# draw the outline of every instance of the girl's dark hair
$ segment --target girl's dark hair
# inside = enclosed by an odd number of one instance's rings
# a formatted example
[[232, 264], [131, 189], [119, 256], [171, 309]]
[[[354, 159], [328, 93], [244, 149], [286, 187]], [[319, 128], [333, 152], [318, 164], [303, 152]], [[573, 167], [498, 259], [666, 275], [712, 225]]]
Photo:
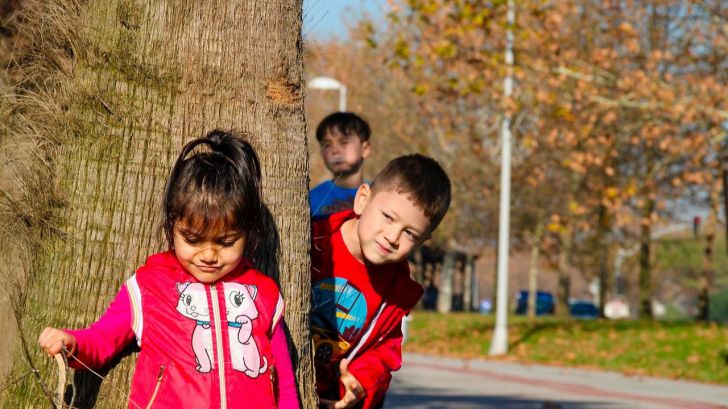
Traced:
[[[173, 248], [174, 226], [177, 221], [184, 221], [186, 227], [205, 237], [233, 230], [243, 233], [245, 237], [245, 256], [251, 256], [259, 243], [263, 230], [261, 190], [261, 167], [257, 156], [252, 146], [239, 136], [227, 131], [215, 130], [203, 137], [191, 141], [184, 146], [170, 174], [165, 191], [163, 205], [163, 225], [169, 248]], [[195, 149], [204, 146], [207, 150]]]

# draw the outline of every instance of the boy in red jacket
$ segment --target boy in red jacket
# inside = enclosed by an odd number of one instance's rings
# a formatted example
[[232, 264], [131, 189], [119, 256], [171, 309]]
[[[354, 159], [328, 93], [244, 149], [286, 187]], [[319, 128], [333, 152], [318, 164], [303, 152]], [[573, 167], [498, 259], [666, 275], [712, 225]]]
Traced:
[[312, 315], [312, 329], [315, 349], [316, 385], [322, 407], [337, 409], [359, 407], [366, 409], [380, 407], [391, 379], [391, 372], [401, 368], [401, 322], [423, 293], [422, 287], [410, 278], [407, 257], [428, 238], [447, 212], [450, 201], [450, 183], [446, 174], [435, 160], [415, 153], [394, 159], [376, 176], [371, 185], [362, 184], [356, 193], [353, 210], [332, 214], [330, 218], [314, 223], [312, 230], [312, 277], [314, 304]]

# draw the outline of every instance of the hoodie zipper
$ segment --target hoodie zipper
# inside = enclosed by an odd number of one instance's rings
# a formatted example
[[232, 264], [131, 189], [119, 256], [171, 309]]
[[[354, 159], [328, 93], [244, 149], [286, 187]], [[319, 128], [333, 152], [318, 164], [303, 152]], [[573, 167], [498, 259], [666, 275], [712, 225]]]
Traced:
[[217, 362], [220, 384], [220, 409], [227, 409], [226, 398], [226, 389], [224, 353], [223, 349], [222, 328], [220, 317], [220, 306], [218, 301], [216, 285], [211, 283], [210, 287], [215, 329], [215, 334], [217, 350]]
[[163, 376], [165, 369], [165, 365], [161, 365], [159, 370], [156, 384], [152, 395], [149, 402], [146, 407], [146, 409], [150, 409], [156, 398], [162, 383]]
[[348, 354], [346, 358], [351, 362], [357, 354], [361, 348], [366, 342], [369, 338], [376, 324], [387, 304], [385, 300], [380, 306], [377, 312], [370, 323], [366, 330], [359, 340], [356, 345]]

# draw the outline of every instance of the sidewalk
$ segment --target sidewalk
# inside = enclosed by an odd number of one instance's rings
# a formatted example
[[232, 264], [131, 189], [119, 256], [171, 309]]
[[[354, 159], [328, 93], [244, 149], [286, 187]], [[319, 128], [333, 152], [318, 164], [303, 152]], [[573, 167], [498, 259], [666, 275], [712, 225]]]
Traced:
[[539, 409], [544, 408], [661, 409], [713, 409], [728, 408], [728, 387], [703, 384], [691, 382], [622, 375], [617, 373], [537, 365], [528, 365], [496, 361], [450, 359], [405, 353], [402, 371], [395, 373], [391, 390], [384, 407], [390, 409], [401, 407], [416, 409], [452, 408], [463, 409], [478, 408]]

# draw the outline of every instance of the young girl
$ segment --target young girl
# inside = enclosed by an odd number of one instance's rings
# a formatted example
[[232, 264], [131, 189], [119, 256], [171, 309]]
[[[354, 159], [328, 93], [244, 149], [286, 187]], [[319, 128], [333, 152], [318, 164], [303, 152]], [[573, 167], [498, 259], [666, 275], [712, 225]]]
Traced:
[[260, 188], [261, 169], [252, 145], [229, 133], [214, 130], [206, 136], [192, 141], [184, 147], [169, 177], [163, 203], [163, 225], [169, 247], [168, 251], [150, 256], [145, 263], [124, 285], [103, 316], [89, 328], [73, 331], [45, 328], [39, 336], [39, 344], [50, 357], [60, 353], [64, 344], [72, 357], [71, 366], [102, 367], [135, 338], [141, 349], [136, 366], [129, 399], [129, 408], [295, 408], [299, 406], [287, 342], [282, 327], [283, 301], [274, 281], [255, 269], [249, 259], [263, 233]]

